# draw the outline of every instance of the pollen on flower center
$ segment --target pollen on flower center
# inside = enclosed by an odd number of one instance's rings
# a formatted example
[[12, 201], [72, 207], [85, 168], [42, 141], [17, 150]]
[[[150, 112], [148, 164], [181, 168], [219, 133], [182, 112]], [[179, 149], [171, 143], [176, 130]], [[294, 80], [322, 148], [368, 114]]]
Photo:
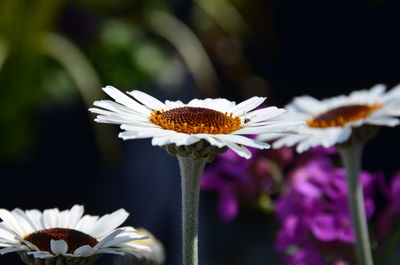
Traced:
[[50, 245], [50, 240], [63, 240], [67, 243], [68, 247], [67, 253], [71, 254], [78, 248], [82, 246], [87, 245], [94, 247], [98, 242], [96, 239], [82, 232], [76, 230], [64, 228], [50, 228], [52, 229], [47, 229], [35, 232], [25, 237], [24, 236], [24, 240], [28, 241], [38, 247], [42, 251], [47, 251], [52, 253]]
[[232, 117], [232, 114], [224, 113], [212, 109], [197, 107], [180, 107], [165, 111], [160, 111], [156, 110], [151, 113], [150, 121], [155, 124], [160, 126], [165, 129], [190, 134], [202, 133], [211, 134], [228, 134], [240, 129], [241, 127], [241, 121], [240, 117]]
[[343, 106], [332, 109], [317, 116], [311, 119], [307, 120], [307, 125], [311, 127], [319, 128], [336, 127], [341, 127], [346, 125], [347, 123], [368, 117], [371, 113], [382, 107], [381, 103], [369, 106], [367, 105], [353, 105]]

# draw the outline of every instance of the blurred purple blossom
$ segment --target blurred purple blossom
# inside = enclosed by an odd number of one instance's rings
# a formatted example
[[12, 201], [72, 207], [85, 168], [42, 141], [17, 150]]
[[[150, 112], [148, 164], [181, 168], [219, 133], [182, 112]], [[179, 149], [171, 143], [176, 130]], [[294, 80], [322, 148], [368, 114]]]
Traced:
[[227, 222], [234, 220], [238, 215], [240, 202], [244, 202], [250, 204], [257, 204], [262, 193], [268, 193], [275, 188], [276, 183], [279, 182], [280, 167], [291, 162], [293, 154], [292, 150], [288, 148], [284, 148], [279, 150], [266, 150], [250, 149], [252, 155], [252, 159], [243, 159], [230, 150], [225, 153], [218, 156], [217, 161], [208, 167], [205, 172], [202, 179], [201, 186], [202, 190], [218, 192], [217, 210], [221, 219]]
[[[346, 246], [354, 242], [354, 234], [351, 224], [347, 202], [347, 189], [344, 170], [340, 168], [335, 168], [330, 157], [325, 155], [320, 155], [313, 158], [295, 168], [288, 176], [286, 193], [275, 202], [275, 213], [281, 225], [276, 238], [276, 250], [286, 253], [285, 258], [286, 264], [295, 265], [306, 264], [310, 265], [329, 264], [342, 264], [336, 262], [352, 259], [352, 253], [343, 254]], [[374, 174], [362, 171], [361, 178], [365, 196], [365, 204], [367, 216], [371, 217], [375, 209], [373, 198], [374, 192], [374, 185], [377, 178]], [[346, 257], [337, 257], [337, 253], [340, 253]], [[294, 253], [288, 250], [298, 248]]]
[[285, 147], [280, 149], [261, 150], [249, 148], [252, 153], [251, 159], [243, 159], [230, 150], [223, 154], [218, 155], [216, 161], [207, 167], [203, 176], [201, 184], [202, 191], [212, 191], [218, 193], [217, 204], [217, 208], [218, 214], [222, 220], [229, 222], [235, 219], [239, 212], [239, 204], [244, 203], [259, 207], [261, 195], [279, 195], [284, 181], [283, 176], [288, 169], [300, 166], [315, 158], [336, 154], [335, 148], [326, 148], [318, 147], [311, 150], [300, 155], [295, 154], [292, 148]]
[[[273, 211], [279, 222], [279, 227], [275, 240], [275, 249], [283, 254], [285, 265], [345, 265], [354, 263], [354, 250], [353, 245], [355, 238], [348, 209], [347, 188], [344, 169], [335, 167], [334, 162], [334, 155], [338, 154], [335, 149], [318, 147], [298, 155], [289, 148], [274, 150], [259, 150], [251, 149], [252, 157], [248, 160], [238, 157], [234, 152], [230, 151], [217, 156], [216, 162], [208, 166], [202, 179], [201, 188], [206, 191], [212, 191], [217, 193], [217, 212], [221, 219], [227, 222], [234, 220], [238, 216], [241, 205], [250, 205], [266, 209], [262, 201], [269, 200], [268, 209]], [[387, 183], [381, 173], [372, 173], [363, 170], [360, 175], [364, 192], [366, 213], [369, 220], [375, 222], [377, 239], [384, 237], [393, 229], [395, 222], [400, 215], [400, 172], [394, 175], [392, 179]], [[375, 197], [377, 190], [388, 204], [382, 209], [375, 210]]]

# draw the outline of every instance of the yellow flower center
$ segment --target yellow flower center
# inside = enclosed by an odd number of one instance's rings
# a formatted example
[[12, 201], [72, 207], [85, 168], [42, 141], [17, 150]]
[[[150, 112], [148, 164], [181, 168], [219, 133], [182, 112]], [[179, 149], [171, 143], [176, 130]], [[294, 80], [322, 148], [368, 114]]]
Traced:
[[347, 123], [351, 122], [368, 117], [371, 113], [381, 108], [383, 106], [380, 104], [376, 104], [371, 106], [365, 105], [353, 105], [343, 106], [332, 109], [317, 116], [311, 119], [307, 120], [307, 125], [311, 127], [319, 128], [336, 127], [344, 127]]
[[41, 251], [47, 251], [52, 253], [50, 245], [50, 240], [63, 240], [67, 243], [68, 247], [67, 253], [71, 254], [78, 248], [82, 246], [87, 245], [94, 247], [98, 242], [96, 239], [82, 232], [76, 230], [65, 228], [50, 228], [52, 229], [47, 229], [35, 232], [23, 238], [27, 241], [37, 246]]
[[196, 107], [180, 107], [165, 111], [160, 111], [156, 110], [151, 113], [150, 122], [168, 130], [172, 130], [183, 133], [190, 134], [202, 133], [209, 134], [229, 134], [241, 128], [241, 121], [240, 117], [233, 117], [232, 113], [229, 114], [206, 108]]

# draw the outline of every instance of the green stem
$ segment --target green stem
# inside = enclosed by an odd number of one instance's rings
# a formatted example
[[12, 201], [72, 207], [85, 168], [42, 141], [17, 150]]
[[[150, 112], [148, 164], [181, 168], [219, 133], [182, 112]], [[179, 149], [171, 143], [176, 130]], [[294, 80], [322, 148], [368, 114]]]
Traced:
[[339, 147], [340, 154], [346, 170], [346, 175], [348, 190], [349, 205], [353, 227], [356, 237], [356, 251], [358, 263], [360, 265], [373, 265], [368, 229], [365, 211], [363, 192], [359, 174], [360, 174], [363, 145], [357, 143]]
[[183, 265], [198, 265], [198, 213], [199, 205], [200, 183], [200, 179], [203, 172], [206, 161], [202, 159], [194, 159], [190, 157], [184, 157], [178, 155], [178, 157], [181, 173], [182, 205], [182, 223]]

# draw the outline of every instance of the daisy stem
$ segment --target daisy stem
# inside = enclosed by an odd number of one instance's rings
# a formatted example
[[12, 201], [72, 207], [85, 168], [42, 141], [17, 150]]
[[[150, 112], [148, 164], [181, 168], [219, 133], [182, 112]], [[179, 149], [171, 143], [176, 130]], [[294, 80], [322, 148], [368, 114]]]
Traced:
[[199, 205], [200, 183], [200, 179], [207, 161], [203, 159], [194, 159], [190, 157], [184, 157], [177, 155], [178, 158], [181, 172], [182, 206], [182, 223], [183, 257], [183, 265], [198, 265], [198, 213]]
[[362, 158], [363, 144], [359, 143], [354, 143], [349, 145], [339, 147], [340, 154], [346, 170], [346, 175], [348, 190], [349, 205], [353, 227], [356, 237], [356, 251], [358, 263], [360, 265], [373, 265], [371, 249], [367, 223], [364, 202], [364, 198], [362, 186], [360, 178], [360, 173]]

